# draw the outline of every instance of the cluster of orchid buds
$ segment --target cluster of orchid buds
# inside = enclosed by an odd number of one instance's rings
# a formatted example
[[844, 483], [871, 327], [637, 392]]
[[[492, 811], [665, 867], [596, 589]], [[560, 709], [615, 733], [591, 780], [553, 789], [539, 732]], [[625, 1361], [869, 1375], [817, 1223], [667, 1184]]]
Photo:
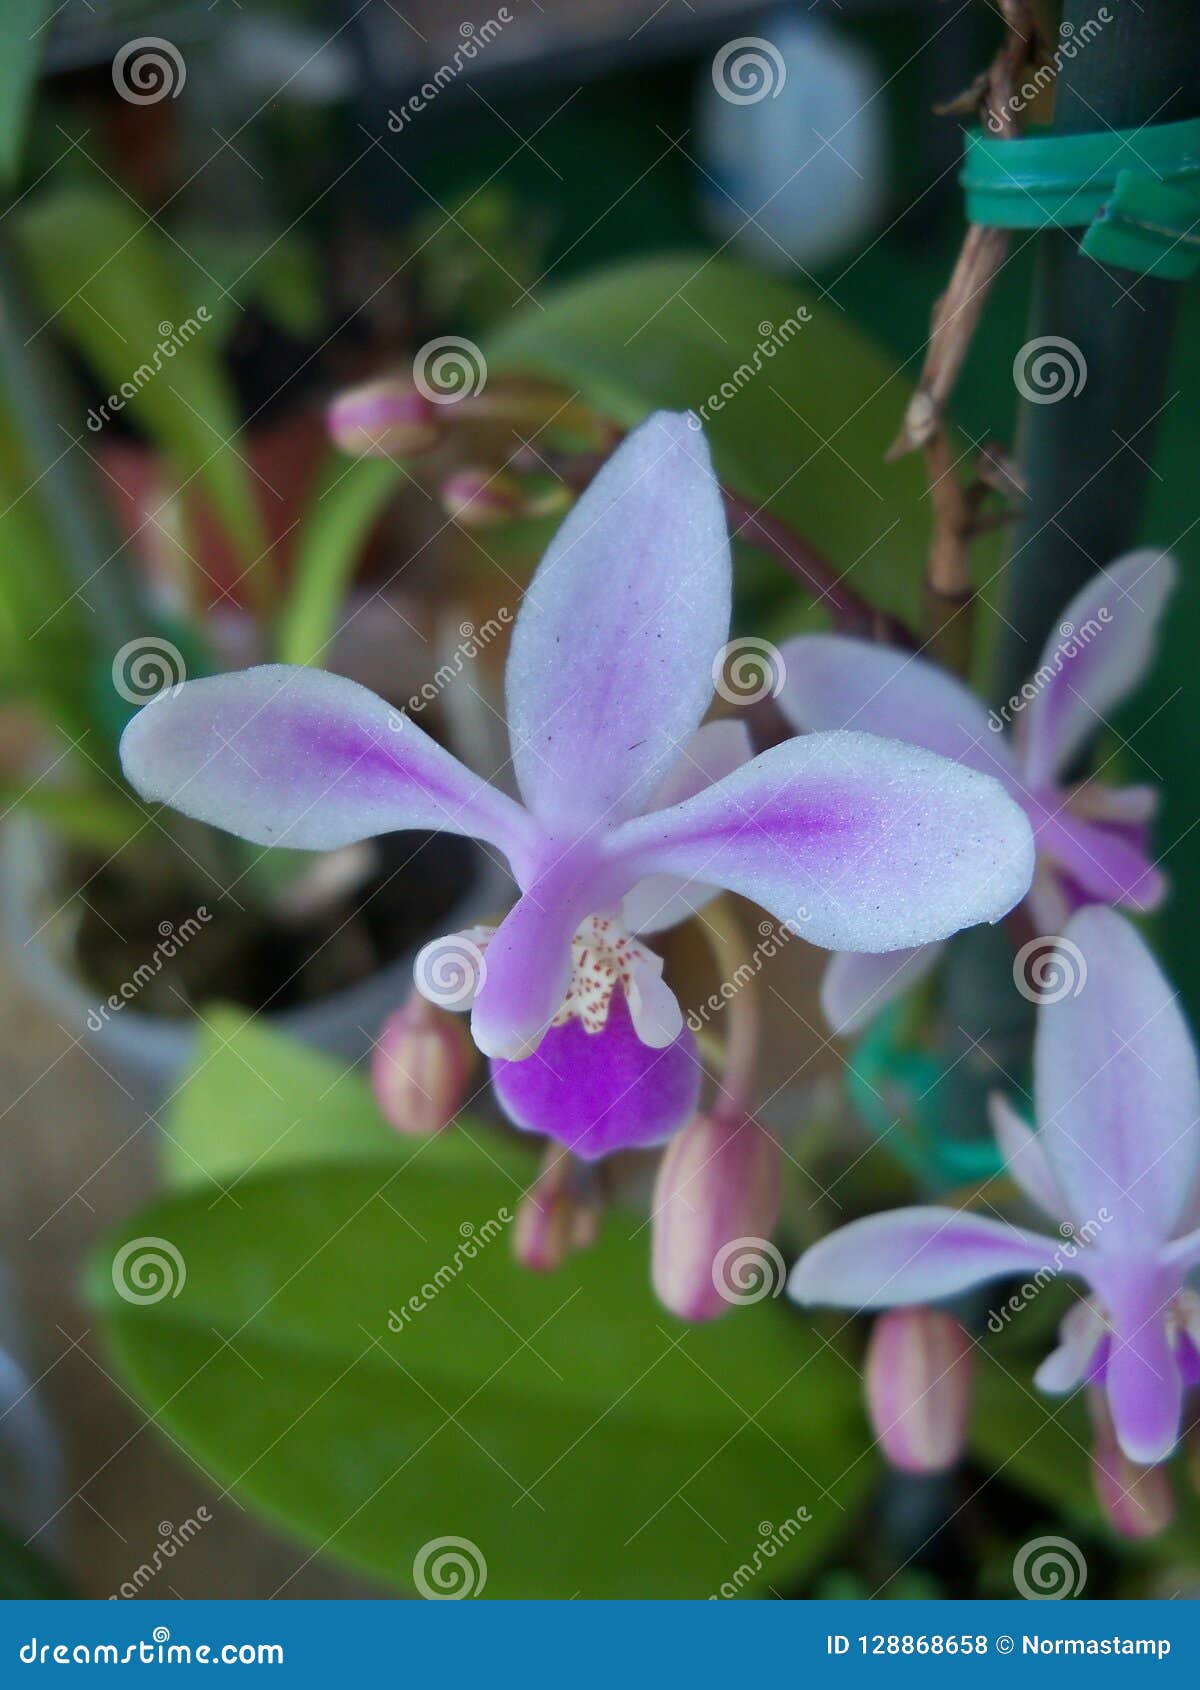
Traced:
[[[439, 947], [451, 946], [471, 975], [454, 1006], [471, 1011], [471, 1040], [459, 1018], [415, 994], [381, 1030], [372, 1074], [382, 1113], [400, 1133], [430, 1135], [451, 1123], [474, 1085], [472, 1044], [488, 1059], [491, 1093], [511, 1124], [547, 1142], [515, 1229], [519, 1259], [546, 1271], [595, 1238], [608, 1157], [662, 1148], [652, 1203], [652, 1284], [680, 1319], [703, 1322], [729, 1312], [718, 1265], [734, 1244], [770, 1240], [781, 1206], [783, 1149], [755, 1118], [757, 1017], [752, 989], [730, 995], [723, 1055], [708, 1065], [650, 940], [694, 918], [728, 968], [738, 957], [725, 894], [734, 893], [832, 954], [823, 1000], [833, 1032], [849, 1033], [930, 968], [952, 934], [1025, 906], [1039, 932], [1064, 933], [1088, 965], [1084, 990], [1040, 1012], [1036, 1134], [1001, 1099], [996, 1135], [1013, 1179], [1031, 1201], [1079, 1228], [1100, 1209], [1111, 1218], [1065, 1263], [1056, 1240], [965, 1210], [918, 1208], [852, 1222], [802, 1255], [789, 1287], [796, 1302], [885, 1309], [872, 1332], [866, 1369], [869, 1410], [883, 1453], [908, 1472], [939, 1472], [960, 1457], [967, 1430], [974, 1340], [955, 1315], [928, 1305], [990, 1280], [1025, 1273], [1080, 1274], [1090, 1287], [1037, 1380], [1048, 1392], [1086, 1387], [1094, 1409], [1096, 1489], [1115, 1525], [1136, 1535], [1159, 1527], [1170, 1509], [1160, 1465], [1179, 1439], [1184, 1386], [1200, 1381], [1200, 1303], [1184, 1282], [1200, 1256], [1192, 1198], [1200, 1168], [1200, 1099], [1192, 1044], [1149, 953], [1115, 908], [1150, 910], [1165, 892], [1147, 849], [1153, 791], [1067, 782], [1094, 724], [1141, 680], [1174, 575], [1169, 557], [1137, 552], [1100, 574], [1064, 615], [1096, 636], [1043, 656], [1014, 743], [997, 733], [969, 687], [915, 655], [840, 634], [803, 636], [785, 649], [787, 680], [776, 702], [793, 735], [757, 751], [742, 721], [704, 721], [729, 633], [732, 573], [725, 496], [694, 418], [658, 412], [626, 437], [548, 384], [500, 378], [446, 406], [405, 382], [379, 382], [342, 396], [330, 411], [331, 434], [345, 450], [436, 461], [446, 510], [468, 524], [567, 512], [524, 594], [507, 661], [506, 698], [511, 754], [488, 784], [366, 688], [320, 670], [271, 665], [175, 687], [130, 722], [121, 754], [137, 791], [260, 844], [326, 850], [397, 828], [440, 830], [479, 838], [506, 858], [519, 895], [497, 925], [434, 941], [417, 965], [417, 982], [435, 975]], [[459, 445], [520, 423], [610, 454], [579, 497], [524, 443], [499, 471], [439, 459], [452, 431]]]
[[553, 384], [514, 374], [493, 376], [485, 382], [446, 392], [403, 376], [369, 382], [340, 394], [328, 409], [328, 430], [335, 445], [350, 455], [384, 457], [427, 466], [437, 495], [446, 515], [465, 528], [484, 529], [519, 519], [548, 518], [563, 515], [575, 497], [573, 487], [556, 472], [553, 453], [560, 442], [575, 454], [588, 455], [610, 451], [620, 434], [602, 415]]

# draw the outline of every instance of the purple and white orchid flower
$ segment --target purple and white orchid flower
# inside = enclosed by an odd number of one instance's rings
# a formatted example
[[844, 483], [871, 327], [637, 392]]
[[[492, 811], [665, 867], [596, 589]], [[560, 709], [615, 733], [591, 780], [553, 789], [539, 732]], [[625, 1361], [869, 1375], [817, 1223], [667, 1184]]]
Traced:
[[[1158, 906], [1166, 883], [1149, 856], [1148, 833], [1158, 796], [1150, 785], [1117, 789], [1096, 783], [1064, 784], [1089, 737], [1142, 680], [1152, 660], [1160, 618], [1177, 574], [1170, 554], [1134, 551], [1101, 572], [1070, 602], [1031, 679], [1001, 712], [990, 712], [970, 688], [934, 664], [902, 652], [840, 635], [800, 636], [783, 647], [787, 678], [776, 702], [790, 724], [801, 731], [858, 729], [895, 736], [994, 775], [1023, 807], [1034, 830], [1038, 856], [1027, 907], [1038, 935], [1058, 935], [1071, 914], [1086, 904], [1099, 903], [1145, 912]], [[826, 1016], [835, 1033], [852, 1033], [933, 968], [940, 952], [933, 946], [886, 955], [843, 952], [831, 959], [821, 991]], [[1015, 718], [1018, 726], [1011, 740], [1002, 729]]]
[[1119, 1447], [1132, 1462], [1148, 1466], [1168, 1458], [1178, 1441], [1184, 1387], [1200, 1383], [1200, 1296], [1187, 1282], [1200, 1260], [1200, 1087], [1195, 1048], [1168, 983], [1133, 926], [1112, 910], [1093, 905], [1075, 916], [1065, 930], [1087, 965], [1080, 992], [1041, 1005], [1035, 1043], [1035, 1133], [1002, 1098], [993, 1102], [993, 1126], [1011, 1178], [1062, 1230], [1057, 1239], [964, 1211], [927, 1206], [855, 1220], [808, 1250], [794, 1269], [788, 1290], [797, 1302], [860, 1309], [924, 1304], [1005, 1276], [1066, 1274], [1084, 1280], [1092, 1294], [1072, 1308], [1060, 1326], [1060, 1345], [1040, 1366], [1034, 1380], [1046, 1392], [1063, 1395], [1084, 1383], [1104, 1386]]
[[[353, 681], [314, 669], [272, 665], [186, 683], [161, 695], [130, 721], [121, 744], [124, 769], [136, 791], [259, 844], [326, 850], [390, 830], [431, 829], [476, 836], [506, 856], [521, 895], [499, 927], [462, 936], [457, 947], [476, 963], [471, 1026], [477, 1045], [496, 1061], [498, 1092], [519, 1126], [550, 1133], [585, 1157], [667, 1138], [694, 1108], [698, 1075], [691, 1038], [657, 957], [634, 934], [680, 919], [723, 887], [745, 895], [825, 948], [883, 951], [936, 941], [969, 924], [1000, 919], [1028, 890], [1034, 864], [1031, 833], [1023, 812], [987, 773], [865, 732], [797, 737], [745, 762], [747, 741], [725, 723], [699, 729], [729, 629], [732, 566], [722, 502], [705, 442], [681, 414], [656, 413], [623, 442], [563, 522], [527, 589], [514, 628], [505, 689], [513, 764], [522, 804], [468, 770], [403, 714]], [[437, 957], [427, 953], [417, 978], [434, 971]]]

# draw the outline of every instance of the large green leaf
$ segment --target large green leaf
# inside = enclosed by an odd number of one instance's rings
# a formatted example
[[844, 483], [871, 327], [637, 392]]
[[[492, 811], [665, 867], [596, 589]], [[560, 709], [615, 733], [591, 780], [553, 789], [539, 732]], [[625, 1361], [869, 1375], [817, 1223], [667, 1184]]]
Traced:
[[[395, 1583], [408, 1583], [421, 1546], [444, 1536], [467, 1537], [487, 1561], [490, 1597], [705, 1596], [733, 1577], [775, 1525], [805, 1507], [811, 1519], [761, 1566], [747, 1593], [765, 1596], [810, 1568], [848, 1528], [870, 1478], [854, 1371], [775, 1304], [737, 1310], [717, 1326], [687, 1330], [656, 1308], [647, 1285], [647, 1236], [628, 1215], [612, 1214], [600, 1247], [550, 1278], [517, 1267], [504, 1237], [515, 1194], [481, 1159], [476, 1176], [427, 1173], [418, 1154], [404, 1170], [391, 1163], [300, 1171], [244, 1182], [231, 1202], [200, 1191], [145, 1211], [95, 1260], [90, 1287], [120, 1369], [158, 1420], [211, 1472], [313, 1543]], [[135, 1307], [113, 1290], [113, 1255], [125, 1237], [168, 1241], [187, 1267], [180, 1295]]]
[[236, 440], [241, 424], [203, 301], [208, 290], [190, 292], [180, 278], [180, 262], [157, 226], [122, 195], [103, 188], [69, 186], [37, 196], [17, 213], [17, 237], [35, 279], [44, 317], [70, 338], [89, 363], [105, 393], [115, 395], [170, 460], [182, 483], [199, 482], [208, 492], [247, 564], [258, 558], [263, 543], [249, 475]]
[[818, 545], [864, 596], [898, 614], [916, 617], [930, 525], [924, 473], [917, 457], [886, 466], [883, 455], [899, 425], [910, 390], [906, 378], [855, 329], [834, 301], [720, 258], [693, 254], [636, 261], [566, 287], [540, 309], [528, 308], [487, 345], [490, 367], [527, 369], [562, 380], [629, 426], [656, 406], [705, 409], [705, 426], [724, 480], [766, 506]]
[[[207, 1470], [319, 1547], [399, 1584], [410, 1582], [415, 1555], [434, 1538], [468, 1537], [488, 1561], [487, 1596], [705, 1596], [731, 1580], [760, 1596], [807, 1576], [849, 1529], [876, 1471], [862, 1423], [857, 1373], [780, 1302], [740, 1308], [709, 1328], [681, 1327], [655, 1304], [648, 1285], [648, 1232], [641, 1218], [613, 1211], [598, 1247], [552, 1277], [519, 1269], [506, 1236], [536, 1160], [480, 1125], [414, 1144], [384, 1129], [361, 1079], [225, 1011], [216, 1016], [169, 1122], [171, 1175], [184, 1183], [168, 1199], [136, 1217], [92, 1262], [89, 1290], [122, 1373], [157, 1419]], [[135, 1304], [116, 1291], [113, 1267], [123, 1240], [177, 1252], [177, 1295]]]
[[[333, 1061], [283, 1037], [241, 1009], [219, 1006], [206, 1010], [198, 1031], [197, 1050], [189, 1077], [176, 1095], [166, 1127], [161, 1160], [167, 1182], [177, 1190], [197, 1186], [213, 1196], [245, 1177], [321, 1163], [392, 1160], [400, 1168], [418, 1148], [386, 1127], [362, 1071]], [[476, 1121], [419, 1145], [421, 1159], [443, 1171], [479, 1167], [475, 1144], [486, 1142], [491, 1165], [516, 1191], [525, 1188], [536, 1162], [532, 1141], [514, 1142]]]
[[51, 9], [49, 0], [6, 0], [0, 12], [0, 178], [7, 182], [15, 176], [20, 161], [34, 86], [42, 52], [49, 32], [48, 20]]

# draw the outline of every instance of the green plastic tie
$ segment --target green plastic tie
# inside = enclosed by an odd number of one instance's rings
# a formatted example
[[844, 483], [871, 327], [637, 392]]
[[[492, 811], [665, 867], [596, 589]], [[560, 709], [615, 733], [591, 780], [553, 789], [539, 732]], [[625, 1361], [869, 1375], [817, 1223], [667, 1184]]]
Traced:
[[848, 1095], [875, 1137], [917, 1181], [933, 1192], [984, 1181], [1002, 1173], [1004, 1163], [993, 1143], [954, 1139], [947, 1127], [944, 1088], [950, 1069], [928, 1051], [910, 1045], [903, 1036], [901, 1006], [892, 1005], [876, 1018], [856, 1047], [846, 1070]]
[[1080, 250], [1100, 262], [1164, 280], [1189, 280], [1200, 268], [1200, 118], [1131, 129], [1079, 134], [1051, 134], [1009, 139], [969, 130], [960, 180], [966, 192], [968, 221], [986, 226], [1017, 229], [1086, 228]]

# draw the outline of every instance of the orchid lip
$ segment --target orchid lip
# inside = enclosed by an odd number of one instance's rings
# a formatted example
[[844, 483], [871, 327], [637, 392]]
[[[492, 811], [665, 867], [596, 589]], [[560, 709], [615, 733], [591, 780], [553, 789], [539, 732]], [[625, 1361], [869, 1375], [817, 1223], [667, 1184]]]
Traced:
[[[548, 1030], [577, 1019], [586, 1033], [599, 1034], [605, 1029], [616, 992], [624, 996], [637, 1037], [651, 1049], [661, 1049], [674, 1042], [682, 1026], [682, 1014], [673, 993], [662, 980], [663, 960], [627, 931], [618, 917], [612, 913], [591, 915], [579, 926], [571, 942], [572, 964], [566, 991], [550, 1022], [536, 1034], [515, 1038], [487, 1054], [518, 1062], [534, 1054]], [[477, 927], [430, 942], [419, 955], [415, 969], [416, 987], [424, 997], [445, 1009], [471, 1009], [487, 978], [487, 953], [497, 927]]]

